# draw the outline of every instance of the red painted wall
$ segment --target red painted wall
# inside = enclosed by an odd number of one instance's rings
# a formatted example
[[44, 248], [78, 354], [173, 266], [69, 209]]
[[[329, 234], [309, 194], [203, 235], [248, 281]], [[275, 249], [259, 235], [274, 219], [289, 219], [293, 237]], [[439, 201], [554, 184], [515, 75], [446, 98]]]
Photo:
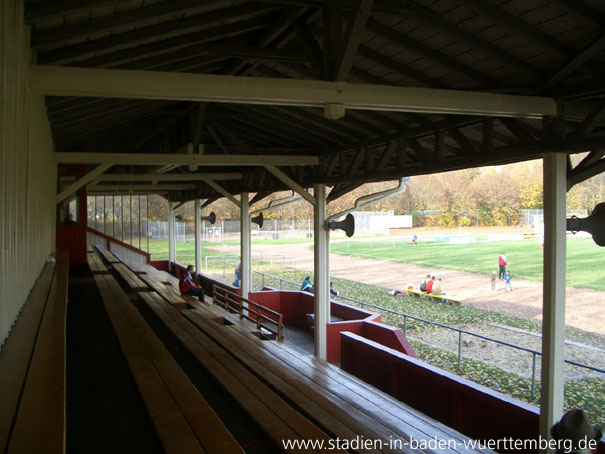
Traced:
[[[57, 224], [56, 229], [56, 249], [65, 249], [69, 251], [69, 260], [70, 266], [79, 265], [87, 263], [87, 240], [86, 236], [87, 220], [87, 203], [85, 186], [79, 190], [79, 224], [75, 225], [63, 225]], [[82, 177], [86, 174], [86, 170], [84, 166], [71, 166], [61, 166], [64, 167], [78, 167], [78, 179]]]
[[538, 426], [539, 412], [537, 408], [459, 377], [404, 354], [353, 334], [342, 333], [342, 344], [341, 367], [348, 372], [390, 394], [414, 408], [474, 439], [498, 439], [511, 437], [517, 439], [529, 439], [538, 437]]

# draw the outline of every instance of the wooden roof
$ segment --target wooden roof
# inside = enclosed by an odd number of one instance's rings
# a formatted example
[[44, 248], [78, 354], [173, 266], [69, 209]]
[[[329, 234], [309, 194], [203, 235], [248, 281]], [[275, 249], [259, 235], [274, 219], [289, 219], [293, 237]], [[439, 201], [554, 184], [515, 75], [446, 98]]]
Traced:
[[[363, 84], [459, 90], [555, 98], [559, 104], [559, 115], [542, 120], [511, 117], [431, 114], [416, 112], [347, 109], [344, 118], [327, 119], [322, 108], [315, 107], [162, 100], [48, 96], [46, 101], [56, 150], [123, 153], [177, 153], [189, 144], [204, 144], [204, 154], [319, 156], [319, 165], [282, 166], [281, 171], [304, 187], [320, 182], [333, 186], [332, 199], [365, 182], [536, 158], [551, 150], [569, 153], [591, 151], [589, 157], [569, 173], [569, 186], [604, 170], [605, 124], [605, 3], [600, 0], [340, 0], [212, 0], [138, 0], [73, 2], [63, 1], [28, 1], [25, 20], [32, 25], [31, 43], [37, 65], [134, 70], [334, 81]], [[287, 186], [262, 166], [233, 167], [201, 166], [192, 172], [185, 166], [147, 166], [115, 165], [110, 173], [158, 173], [169, 174], [241, 172], [241, 177], [221, 181], [221, 185], [233, 195], [245, 191], [267, 194]], [[190, 189], [171, 190], [170, 197], [175, 200], [221, 197], [214, 186], [197, 180]]]

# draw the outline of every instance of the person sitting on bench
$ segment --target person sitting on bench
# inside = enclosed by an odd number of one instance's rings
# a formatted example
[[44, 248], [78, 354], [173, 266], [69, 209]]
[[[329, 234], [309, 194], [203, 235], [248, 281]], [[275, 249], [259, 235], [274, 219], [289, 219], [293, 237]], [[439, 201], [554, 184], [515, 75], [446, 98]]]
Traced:
[[193, 265], [188, 265], [187, 270], [186, 277], [181, 279], [179, 282], [179, 287], [182, 295], [197, 296], [201, 302], [205, 303], [204, 297], [204, 293], [203, 289], [194, 283], [191, 272], [192, 272], [194, 268]]
[[422, 281], [420, 285], [420, 291], [422, 292], [426, 292], [427, 290], [427, 284], [430, 279], [431, 275], [429, 274], [427, 274], [425, 278]]
[[431, 293], [433, 286], [435, 282], [435, 276], [432, 276], [428, 281], [426, 284], [426, 293]]
[[442, 291], [442, 279], [440, 278], [438, 278], [434, 283], [432, 287], [431, 293], [437, 295], [445, 295], [446, 293]]
[[302, 283], [301, 287], [301, 291], [305, 291], [308, 292], [313, 293], [313, 287], [310, 276], [306, 276]]

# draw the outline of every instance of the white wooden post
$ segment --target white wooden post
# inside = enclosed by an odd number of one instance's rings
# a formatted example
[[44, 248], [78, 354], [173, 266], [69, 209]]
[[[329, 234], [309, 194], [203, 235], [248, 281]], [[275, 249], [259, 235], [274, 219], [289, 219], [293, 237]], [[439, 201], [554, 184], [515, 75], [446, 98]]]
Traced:
[[322, 184], [318, 184], [314, 186], [315, 207], [314, 208], [314, 275], [315, 305], [315, 321], [314, 325], [315, 337], [315, 355], [322, 359], [327, 359], [327, 330], [326, 326], [330, 320], [329, 287], [329, 231], [326, 227], [327, 216], [326, 211], [327, 204], [326, 199], [326, 187]]
[[247, 299], [251, 288], [251, 280], [252, 276], [251, 271], [251, 234], [249, 208], [249, 193], [242, 193], [240, 199], [241, 221], [241, 229], [240, 252], [242, 269], [241, 290], [241, 296]]
[[175, 238], [174, 206], [174, 202], [168, 200], [168, 217], [169, 255], [169, 269], [173, 268], [172, 267], [172, 263], [176, 261]]
[[544, 208], [543, 317], [542, 360], [541, 372], [540, 435], [547, 440], [550, 436], [549, 431], [552, 425], [559, 420], [563, 413], [564, 393], [564, 359], [566, 268], [566, 155], [562, 153], [546, 153], [544, 157]]
[[194, 200], [195, 232], [195, 267], [197, 274], [201, 273], [201, 200]]

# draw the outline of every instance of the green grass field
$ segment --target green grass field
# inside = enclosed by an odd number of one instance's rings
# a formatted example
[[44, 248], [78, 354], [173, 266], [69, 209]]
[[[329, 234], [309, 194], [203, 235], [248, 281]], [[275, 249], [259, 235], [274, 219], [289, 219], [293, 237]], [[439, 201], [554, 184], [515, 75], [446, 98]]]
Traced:
[[[335, 243], [331, 245], [331, 252], [337, 254], [413, 264], [438, 269], [450, 269], [480, 274], [488, 274], [498, 270], [498, 255], [505, 251], [513, 279], [517, 278], [535, 280], [542, 280], [542, 262], [543, 258], [541, 244], [535, 241], [528, 240], [522, 241], [490, 242], [460, 245], [429, 243], [421, 243], [417, 245], [397, 240], [393, 241], [357, 241]], [[605, 251], [599, 247], [590, 239], [572, 239], [567, 241], [567, 284], [573, 286], [605, 290], [605, 274], [600, 271], [605, 263]]]

